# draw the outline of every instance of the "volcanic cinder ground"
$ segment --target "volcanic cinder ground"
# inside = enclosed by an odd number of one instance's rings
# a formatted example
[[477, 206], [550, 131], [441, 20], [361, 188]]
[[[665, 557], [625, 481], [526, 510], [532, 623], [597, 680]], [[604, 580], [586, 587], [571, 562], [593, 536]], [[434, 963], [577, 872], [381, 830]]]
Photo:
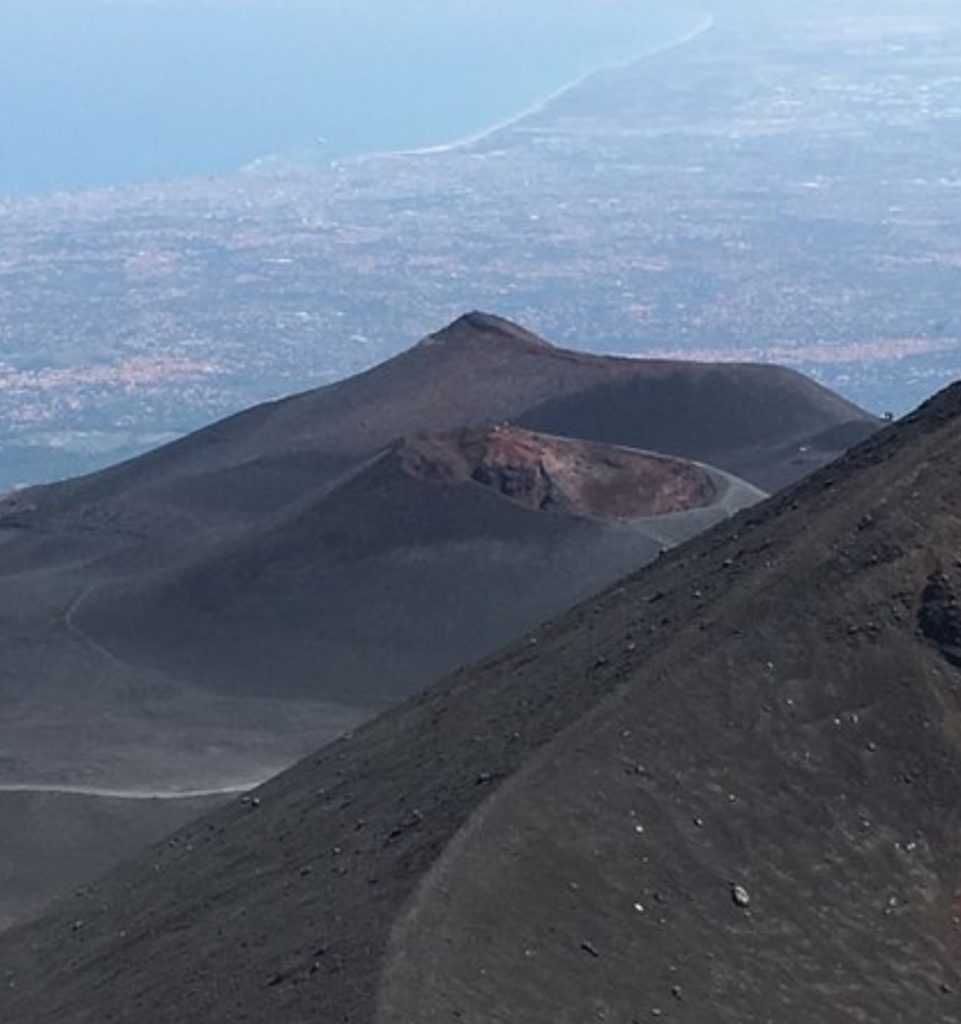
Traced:
[[476, 667], [465, 669], [155, 847], [37, 921], [0, 937], [0, 1015], [25, 1024], [273, 1022], [640, 1021], [654, 1017], [695, 1022], [956, 1022], [961, 1014], [961, 739], [961, 388], [959, 384], [834, 464], [684, 545]]
[[[0, 842], [0, 924], [37, 909], [47, 898], [185, 820], [196, 810], [184, 792], [216, 800], [216, 792], [252, 786], [303, 755], [477, 658], [484, 657], [676, 545], [759, 500], [764, 492], [804, 475], [878, 427], [875, 419], [799, 374], [771, 367], [706, 365], [596, 357], [556, 348], [496, 316], [470, 314], [391, 361], [351, 380], [248, 411], [134, 461], [86, 478], [10, 496], [0, 506], [0, 799], [11, 837]], [[62, 803], [71, 841], [54, 848], [33, 825], [54, 799]]]

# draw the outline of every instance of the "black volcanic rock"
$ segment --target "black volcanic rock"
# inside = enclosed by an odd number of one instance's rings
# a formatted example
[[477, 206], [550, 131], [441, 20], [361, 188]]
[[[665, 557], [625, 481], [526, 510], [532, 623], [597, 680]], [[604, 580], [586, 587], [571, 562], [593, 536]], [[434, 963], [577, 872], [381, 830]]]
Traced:
[[919, 624], [924, 636], [938, 647], [947, 660], [961, 669], [961, 604], [957, 585], [958, 567], [956, 563], [953, 574], [954, 580], [945, 573], [936, 573], [930, 578], [921, 598], [921, 606], [919, 614]]
[[259, 790], [133, 861], [38, 922], [0, 937], [0, 1017], [24, 1024], [86, 1024], [137, 1019], [145, 1024], [290, 1021], [441, 1022], [682, 1019], [696, 1024], [774, 1020], [802, 1024], [902, 1021], [954, 1024], [961, 1014], [957, 809], [961, 802], [959, 672], [933, 643], [952, 630], [950, 614], [919, 618], [919, 609], [952, 607], [937, 574], [955, 564], [961, 533], [961, 391], [961, 385], [829, 468], [690, 543], [476, 668], [464, 671], [305, 761]]

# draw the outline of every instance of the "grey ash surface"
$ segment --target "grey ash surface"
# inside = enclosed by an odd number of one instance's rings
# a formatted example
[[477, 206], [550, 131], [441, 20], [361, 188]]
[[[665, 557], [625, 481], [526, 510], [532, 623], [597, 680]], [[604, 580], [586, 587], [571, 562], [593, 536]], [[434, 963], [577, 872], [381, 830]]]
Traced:
[[479, 666], [462, 672], [300, 763], [250, 797], [190, 826], [34, 924], [0, 936], [0, 1015], [19, 1024], [363, 1022], [648, 1020], [654, 1016], [691, 1022], [955, 1022], [961, 1012], [957, 807], [961, 799], [960, 676], [925, 627], [932, 578], [955, 571], [961, 530], [961, 386], [830, 467], [684, 546]]
[[[484, 657], [671, 547], [757, 500], [761, 492], [808, 472], [878, 425], [872, 417], [799, 374], [771, 367], [691, 364], [600, 357], [558, 349], [508, 321], [474, 312], [395, 359], [349, 381], [250, 410], [157, 451], [92, 476], [12, 495], [0, 507], [0, 783], [80, 783], [112, 789], [203, 789], [259, 782], [303, 755], [477, 658]], [[468, 437], [509, 437], [482, 466], [455, 479], [411, 467], [407, 452], [435, 452], [466, 427]], [[79, 820], [74, 834], [77, 859], [58, 890], [47, 867], [37, 877], [32, 904], [76, 882], [82, 865], [106, 865], [83, 851], [85, 844], [104, 850], [95, 815], [82, 843]], [[116, 848], [119, 860], [144, 833], [138, 824]], [[662, 474], [631, 475], [639, 464], [666, 467]], [[628, 500], [631, 487], [650, 487], [643, 501]], [[7, 877], [22, 877], [22, 849]], [[521, 500], [525, 479], [541, 497]], [[157, 819], [170, 824], [171, 807]]]

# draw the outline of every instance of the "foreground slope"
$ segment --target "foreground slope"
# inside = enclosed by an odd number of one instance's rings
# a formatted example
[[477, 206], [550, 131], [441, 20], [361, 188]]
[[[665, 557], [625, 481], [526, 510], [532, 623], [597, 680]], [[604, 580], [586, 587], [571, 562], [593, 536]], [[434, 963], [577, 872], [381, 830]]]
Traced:
[[4, 823], [0, 838], [0, 930], [37, 914], [53, 897], [114, 867], [118, 862], [137, 853], [199, 815], [227, 802], [227, 795], [211, 795], [158, 798], [140, 794], [103, 795], [95, 790], [88, 792], [39, 787], [35, 789], [0, 789], [0, 817]]
[[24, 1024], [110, 1022], [556, 1021], [674, 1019], [696, 1022], [954, 1022], [961, 1014], [961, 869], [959, 859], [961, 660], [961, 389], [959, 385], [815, 477], [694, 541], [496, 658], [393, 711], [114, 873], [39, 922], [0, 937], [0, 1016]]

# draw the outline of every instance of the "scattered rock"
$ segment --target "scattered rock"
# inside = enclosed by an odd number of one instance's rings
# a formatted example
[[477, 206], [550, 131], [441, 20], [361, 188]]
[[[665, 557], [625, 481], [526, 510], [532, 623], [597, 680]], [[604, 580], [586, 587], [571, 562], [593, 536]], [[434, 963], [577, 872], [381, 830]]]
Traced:
[[749, 892], [744, 886], [734, 883], [731, 887], [731, 897], [736, 906], [745, 909], [749, 907], [751, 902], [751, 898]]

